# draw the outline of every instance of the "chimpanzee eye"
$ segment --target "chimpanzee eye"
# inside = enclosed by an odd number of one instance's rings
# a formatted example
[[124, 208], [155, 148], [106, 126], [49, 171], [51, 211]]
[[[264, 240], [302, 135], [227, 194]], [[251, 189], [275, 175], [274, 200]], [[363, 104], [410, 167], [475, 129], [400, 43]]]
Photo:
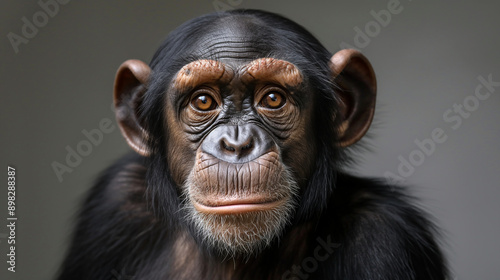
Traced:
[[206, 94], [201, 94], [196, 96], [196, 97], [192, 99], [191, 103], [194, 108], [201, 111], [208, 111], [213, 110], [217, 107], [217, 103], [216, 102], [210, 95]]
[[280, 93], [276, 91], [271, 91], [264, 96], [260, 102], [260, 106], [271, 109], [277, 109], [283, 106], [286, 102], [286, 100], [284, 96]]

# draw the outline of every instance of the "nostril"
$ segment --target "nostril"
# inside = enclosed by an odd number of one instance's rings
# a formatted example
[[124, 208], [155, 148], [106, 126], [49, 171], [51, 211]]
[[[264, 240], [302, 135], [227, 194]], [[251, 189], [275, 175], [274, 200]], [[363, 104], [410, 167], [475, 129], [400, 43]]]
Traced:
[[223, 149], [228, 150], [226, 151], [234, 152], [235, 150], [235, 148], [227, 144], [225, 140], [222, 140], [221, 142]]
[[249, 144], [244, 145], [241, 149], [243, 150], [247, 150], [252, 148], [253, 146], [253, 141], [251, 140], [247, 143]]

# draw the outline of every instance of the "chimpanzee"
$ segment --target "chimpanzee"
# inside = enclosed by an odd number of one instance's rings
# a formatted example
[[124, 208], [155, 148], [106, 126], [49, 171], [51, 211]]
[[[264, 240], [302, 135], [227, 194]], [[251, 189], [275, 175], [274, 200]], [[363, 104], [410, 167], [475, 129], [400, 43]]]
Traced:
[[359, 140], [369, 128], [375, 109], [376, 81], [374, 71], [366, 58], [356, 50], [340, 50], [332, 56], [318, 40], [300, 25], [279, 15], [257, 10], [234, 10], [201, 16], [185, 23], [169, 34], [148, 65], [138, 60], [128, 60], [119, 67], [114, 85], [114, 99], [118, 124], [127, 142], [135, 152], [124, 157], [106, 171], [91, 190], [80, 213], [72, 244], [60, 272], [59, 279], [361, 279], [445, 279], [448, 274], [444, 258], [438, 244], [434, 225], [400, 188], [378, 179], [359, 178], [348, 174], [343, 167], [352, 160], [346, 148]]

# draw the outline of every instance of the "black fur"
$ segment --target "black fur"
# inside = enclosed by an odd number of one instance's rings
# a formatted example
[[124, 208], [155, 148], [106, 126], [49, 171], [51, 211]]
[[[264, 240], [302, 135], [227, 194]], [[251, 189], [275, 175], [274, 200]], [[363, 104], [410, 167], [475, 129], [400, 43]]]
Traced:
[[[339, 171], [341, 165], [348, 160], [345, 152], [335, 147], [337, 121], [331, 118], [338, 108], [334, 85], [330, 81], [330, 72], [327, 63], [331, 55], [311, 34], [300, 26], [280, 16], [260, 11], [237, 10], [229, 12], [207, 15], [188, 22], [171, 33], [154, 56], [151, 63], [152, 75], [141, 109], [141, 120], [150, 135], [151, 158], [143, 158], [137, 155], [128, 155], [104, 172], [88, 196], [81, 211], [71, 247], [63, 265], [58, 279], [329, 279], [447, 279], [447, 271], [444, 259], [436, 240], [434, 226], [400, 189], [377, 180], [357, 178]], [[254, 34], [256, 45], [262, 56], [271, 56], [287, 60], [298, 66], [314, 87], [315, 104], [322, 104], [315, 112], [316, 135], [318, 151], [315, 172], [301, 194], [301, 200], [294, 220], [282, 237], [257, 256], [247, 259], [225, 259], [196, 246], [196, 236], [192, 236], [183, 224], [180, 209], [179, 191], [171, 179], [168, 161], [164, 156], [168, 147], [165, 136], [168, 129], [160, 116], [164, 116], [164, 93], [172, 77], [183, 65], [206, 56], [198, 49], [200, 35], [208, 33], [222, 18], [243, 16], [242, 20], [266, 26]], [[283, 151], [283, 158], [293, 158], [293, 151]], [[181, 237], [183, 246], [180, 250], [177, 242]]]

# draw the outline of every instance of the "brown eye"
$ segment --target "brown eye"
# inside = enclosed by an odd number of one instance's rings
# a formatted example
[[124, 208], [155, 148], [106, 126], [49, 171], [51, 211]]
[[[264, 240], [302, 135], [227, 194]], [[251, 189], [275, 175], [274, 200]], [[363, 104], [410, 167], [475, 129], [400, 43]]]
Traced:
[[285, 99], [282, 94], [281, 94], [277, 92], [271, 92], [267, 94], [266, 94], [260, 102], [261, 106], [271, 109], [277, 109], [281, 107], [285, 104]]
[[192, 106], [196, 109], [201, 111], [205, 111], [214, 110], [217, 106], [217, 104], [211, 96], [204, 94], [203, 94], [196, 96], [191, 102]]

